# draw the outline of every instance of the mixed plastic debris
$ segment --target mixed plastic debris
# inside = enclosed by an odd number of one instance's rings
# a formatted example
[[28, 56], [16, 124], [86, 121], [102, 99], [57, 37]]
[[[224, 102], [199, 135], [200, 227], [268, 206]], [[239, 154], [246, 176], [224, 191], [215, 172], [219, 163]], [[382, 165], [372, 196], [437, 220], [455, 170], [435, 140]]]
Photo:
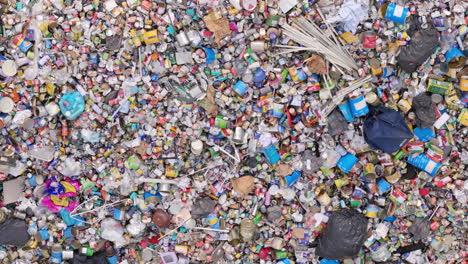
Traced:
[[77, 0], [0, 0], [0, 263], [89, 263], [130, 264], [143, 263], [184, 264], [195, 263], [358, 264], [378, 263], [443, 264], [468, 263], [467, 207], [468, 66], [468, 2], [456, 0], [399, 1], [393, 0]]

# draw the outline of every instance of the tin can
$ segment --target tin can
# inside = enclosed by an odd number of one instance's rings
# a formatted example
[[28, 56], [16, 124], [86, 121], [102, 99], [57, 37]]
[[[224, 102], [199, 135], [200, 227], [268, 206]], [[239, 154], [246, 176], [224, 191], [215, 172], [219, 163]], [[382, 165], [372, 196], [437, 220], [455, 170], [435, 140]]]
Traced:
[[349, 184], [349, 181], [347, 177], [343, 177], [345, 178], [337, 179], [334, 181], [336, 186], [338, 187], [336, 188], [340, 188]]
[[366, 179], [373, 181], [376, 178], [375, 167], [373, 163], [367, 162], [363, 167], [364, 177], [365, 175]]
[[55, 244], [52, 248], [51, 256], [49, 260], [53, 263], [61, 263], [62, 261], [62, 249], [61, 245], [57, 244]]
[[349, 107], [348, 101], [345, 101], [345, 102], [339, 105], [339, 108], [344, 117], [345, 117], [346, 121], [350, 122], [354, 122], [354, 118], [352, 113], [351, 112], [350, 105]]
[[240, 242], [240, 237], [239, 230], [236, 226], [235, 228], [232, 228], [229, 232], [229, 238], [228, 240], [231, 245], [235, 246], [239, 244]]
[[440, 94], [445, 95], [449, 94], [452, 90], [453, 88], [453, 84], [449, 82], [439, 81], [434, 79], [430, 79], [428, 80], [427, 91]]
[[264, 52], [265, 48], [265, 42], [261, 40], [255, 40], [257, 41], [252, 41], [251, 44], [251, 50], [253, 50], [255, 52]]
[[243, 143], [244, 141], [245, 132], [243, 128], [239, 126], [238, 125], [235, 129], [234, 136], [233, 134], [233, 139], [232, 139], [234, 143]]
[[273, 253], [275, 254], [273, 254], [275, 258], [276, 259], [283, 259], [287, 258], [288, 254], [287, 252], [279, 250], [275, 250]]
[[176, 35], [176, 38], [177, 42], [181, 47], [184, 46], [188, 45], [190, 42], [187, 35], [185, 31], [181, 31], [180, 33]]
[[460, 79], [460, 81], [459, 86], [460, 90], [464, 91], [468, 91], [468, 76], [462, 76]]
[[1, 209], [0, 210], [0, 223], [4, 222], [7, 218], [8, 217], [5, 211]]
[[7, 114], [13, 111], [14, 106], [15, 106], [14, 102], [11, 98], [7, 97], [3, 97], [1, 98], [0, 99], [0, 113], [7, 113]]
[[349, 103], [351, 111], [354, 117], [357, 117], [365, 115], [369, 112], [369, 109], [364, 97], [365, 96], [357, 96], [359, 97], [351, 98], [349, 99]]
[[379, 98], [376, 93], [372, 92], [370, 92], [366, 94], [365, 99], [367, 103], [373, 106], [376, 106], [380, 104], [380, 102]]
[[432, 176], [435, 176], [441, 166], [441, 163], [436, 162], [430, 159], [424, 154], [413, 153], [415, 154], [410, 154], [408, 157], [408, 163], [420, 169], [425, 171], [427, 173]]
[[164, 194], [166, 194], [170, 192], [170, 184], [168, 183], [160, 183], [158, 187], [158, 191], [164, 196]]
[[80, 254], [90, 257], [91, 255], [92, 257], [94, 253], [93, 249], [87, 246], [83, 246], [85, 247], [81, 247], [80, 250]]
[[385, 16], [384, 18], [400, 24], [404, 24], [406, 20], [409, 10], [409, 9], [399, 5], [392, 3], [390, 3], [385, 10]]
[[214, 228], [219, 228], [219, 219], [216, 214], [212, 213], [213, 214], [208, 215], [206, 218], [208, 222], [208, 224]]
[[462, 52], [458, 49], [456, 48], [452, 48], [446, 52], [445, 55], [446, 61], [448, 64], [449, 68], [456, 69], [457, 69], [465, 65], [467, 59], [466, 58]]
[[39, 229], [35, 235], [36, 240], [39, 242], [43, 241], [48, 240], [50, 236], [49, 235], [49, 231], [46, 229]]
[[250, 241], [252, 240], [256, 231], [256, 227], [252, 220], [248, 219], [249, 218], [245, 218], [241, 221], [240, 226], [240, 235], [245, 242]]
[[457, 117], [457, 121], [465, 126], [468, 126], [468, 109], [466, 108], [464, 108], [461, 112], [458, 118]]
[[277, 103], [273, 103], [272, 115], [277, 118], [281, 118], [283, 115], [284, 109], [284, 105], [282, 104]]
[[232, 89], [240, 96], [244, 96], [248, 88], [248, 85], [242, 81], [240, 80], [238, 80]]
[[33, 185], [34, 187], [40, 185], [44, 183], [44, 177], [41, 175], [32, 175], [28, 180], [32, 187]]
[[153, 258], [153, 251], [149, 248], [145, 248], [141, 253], [141, 258], [144, 263], [146, 263], [152, 260]]
[[224, 120], [224, 119], [221, 115], [217, 115], [215, 119], [215, 126], [221, 128], [227, 128], [227, 124], [228, 125], [226, 120]]
[[377, 35], [375, 32], [371, 31], [367, 31], [363, 33], [362, 42], [363, 47], [367, 49], [373, 49], [376, 47]]
[[410, 102], [409, 101], [405, 99], [402, 99], [398, 102], [398, 106], [403, 112], [408, 113], [410, 110], [412, 106]]
[[377, 218], [378, 213], [380, 208], [376, 205], [372, 204], [368, 204], [366, 207], [366, 216], [370, 218]]
[[339, 159], [336, 165], [340, 168], [343, 172], [348, 173], [357, 162], [358, 160], [355, 156], [350, 153], [347, 154]]
[[105, 253], [106, 259], [109, 264], [117, 264], [118, 262], [118, 258], [116, 254], [115, 249], [111, 247], [110, 247], [106, 249]]
[[326, 192], [322, 192], [324, 193], [319, 194], [317, 198], [317, 199], [322, 206], [326, 206], [330, 204], [331, 200], [331, 199], [327, 193]]
[[62, 253], [62, 257], [64, 260], [68, 260], [73, 259], [74, 255], [74, 252], [71, 250], [64, 250]]

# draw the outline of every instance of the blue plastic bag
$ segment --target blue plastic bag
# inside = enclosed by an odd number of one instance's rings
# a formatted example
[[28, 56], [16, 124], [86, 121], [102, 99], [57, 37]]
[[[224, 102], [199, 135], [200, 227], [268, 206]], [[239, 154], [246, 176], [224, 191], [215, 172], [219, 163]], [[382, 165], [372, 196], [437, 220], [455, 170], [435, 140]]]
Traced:
[[371, 107], [370, 112], [364, 123], [363, 127], [364, 137], [367, 143], [372, 147], [383, 151], [390, 154], [398, 150], [410, 140], [413, 138], [413, 134], [406, 124], [404, 119], [400, 113], [392, 109], [386, 108], [380, 105], [379, 107], [375, 108]]

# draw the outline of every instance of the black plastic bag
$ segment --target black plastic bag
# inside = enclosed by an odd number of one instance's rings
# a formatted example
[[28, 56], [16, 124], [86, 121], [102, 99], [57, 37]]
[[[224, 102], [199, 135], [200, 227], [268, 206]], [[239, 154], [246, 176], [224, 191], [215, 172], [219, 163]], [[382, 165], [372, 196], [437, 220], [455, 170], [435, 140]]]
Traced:
[[29, 233], [27, 232], [28, 224], [23, 220], [15, 218], [9, 218], [0, 224], [0, 245], [13, 245], [19, 247], [23, 246], [29, 241], [30, 237]]
[[192, 208], [191, 214], [193, 219], [200, 219], [205, 217], [212, 213], [213, 213], [215, 207], [217, 203], [217, 201], [211, 199], [206, 197], [207, 198], [201, 198], [196, 200]]
[[336, 109], [328, 116], [328, 120], [327, 122], [329, 134], [332, 136], [335, 136], [343, 133], [347, 130], [348, 126], [348, 124], [344, 117], [338, 109]]
[[427, 23], [427, 28], [422, 28], [419, 22], [418, 23], [417, 18], [410, 21], [410, 29], [407, 31], [411, 38], [409, 45], [402, 47], [400, 53], [398, 57], [398, 64], [405, 72], [410, 73], [414, 72], [421, 65], [433, 54], [436, 48], [439, 44], [438, 32], [432, 23]]
[[353, 209], [342, 209], [332, 213], [330, 217], [327, 225], [322, 235], [319, 240], [318, 246], [316, 250], [316, 254], [321, 257], [328, 259], [337, 260], [355, 256], [357, 254], [367, 238], [367, 230], [368, 220], [360, 213]]
[[431, 97], [425, 93], [423, 93], [413, 98], [413, 108], [415, 112], [416, 116], [416, 125], [422, 129], [427, 128], [432, 126], [436, 120], [436, 114], [433, 105]]
[[390, 154], [398, 150], [410, 140], [413, 138], [413, 133], [408, 127], [404, 119], [400, 113], [392, 109], [386, 108], [380, 104], [377, 108], [370, 107], [370, 113], [366, 119], [363, 126], [364, 138], [367, 143], [372, 147], [383, 151]]

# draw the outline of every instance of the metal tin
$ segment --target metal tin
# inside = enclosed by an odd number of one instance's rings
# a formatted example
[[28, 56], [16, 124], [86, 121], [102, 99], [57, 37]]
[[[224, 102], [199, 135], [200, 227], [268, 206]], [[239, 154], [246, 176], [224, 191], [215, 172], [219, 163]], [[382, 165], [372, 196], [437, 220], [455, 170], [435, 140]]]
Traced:
[[240, 226], [240, 236], [242, 237], [243, 241], [250, 241], [253, 239], [255, 231], [256, 231], [256, 226], [253, 222], [253, 221], [247, 218], [245, 218], [241, 221]]
[[389, 3], [385, 11], [385, 19], [393, 21], [400, 24], [404, 24], [408, 14], [409, 10], [409, 9], [404, 7], [404, 6], [397, 5], [393, 3]]
[[358, 160], [355, 156], [350, 153], [347, 154], [339, 159], [337, 163], [337, 165], [340, 169], [346, 173], [348, 173], [357, 162]]
[[252, 41], [251, 44], [251, 50], [253, 50], [255, 52], [264, 52], [265, 48], [265, 42], [261, 40], [256, 40], [258, 41]]
[[116, 255], [115, 249], [111, 247], [110, 247], [106, 249], [105, 253], [106, 259], [109, 264], [117, 264], [118, 262], [118, 257]]
[[457, 69], [465, 65], [467, 59], [466, 58], [462, 52], [458, 49], [456, 48], [452, 48], [446, 52], [445, 55], [446, 61], [448, 64], [449, 68], [453, 68]]
[[221, 128], [227, 128], [227, 121], [225, 121], [223, 117], [221, 115], [217, 115], [215, 119], [215, 126]]
[[233, 134], [233, 139], [232, 139], [234, 143], [243, 143], [245, 134], [245, 132], [243, 128], [239, 126], [238, 125], [235, 129], [234, 136]]
[[360, 96], [358, 97], [349, 99], [349, 103], [351, 111], [354, 117], [357, 117], [365, 115], [369, 112], [369, 109], [365, 100], [364, 96]]
[[229, 232], [229, 240], [228, 240], [230, 244], [235, 246], [239, 244], [240, 242], [240, 237], [239, 230], [236, 226], [235, 228], [232, 228]]
[[141, 253], [141, 257], [144, 263], [151, 261], [153, 257], [153, 251], [151, 249], [147, 248], [145, 248]]
[[93, 256], [94, 252], [92, 248], [85, 246], [87, 247], [81, 247], [80, 250], [80, 254], [88, 256], [88, 257]]
[[317, 198], [317, 199], [322, 206], [326, 206], [330, 204], [331, 200], [329, 196], [326, 192], [324, 192], [320, 194]]
[[181, 31], [180, 33], [176, 35], [176, 39], [179, 45], [181, 46], [185, 46], [189, 44], [190, 44], [190, 42], [186, 33], [184, 32], [186, 31]]
[[168, 183], [160, 183], [158, 187], [158, 190], [161, 194], [170, 192], [170, 184]]
[[363, 47], [367, 49], [373, 49], [376, 47], [377, 35], [375, 32], [371, 31], [367, 31], [363, 33], [362, 42]]
[[403, 111], [406, 113], [408, 113], [410, 110], [412, 106], [410, 102], [409, 101], [405, 99], [401, 99], [398, 103], [398, 107]]
[[282, 104], [277, 103], [273, 103], [272, 115], [277, 118], [281, 118], [283, 115], [284, 105]]
[[367, 162], [363, 167], [364, 176], [369, 180], [375, 180], [376, 177], [375, 168], [374, 164]]
[[7, 218], [7, 215], [5, 211], [1, 209], [0, 210], [0, 223], [4, 222]]
[[32, 187], [33, 185], [34, 187], [40, 185], [44, 183], [44, 177], [41, 175], [32, 175], [28, 180]]
[[62, 257], [64, 260], [68, 260], [73, 259], [74, 255], [74, 252], [71, 250], [65, 250], [63, 251], [62, 252]]
[[234, 84], [233, 90], [238, 94], [241, 96], [243, 96], [246, 92], [248, 88], [248, 85], [242, 81], [240, 80], [239, 79], [235, 85]]
[[373, 106], [376, 106], [381, 103], [380, 102], [379, 98], [376, 93], [372, 92], [370, 92], [366, 94], [365, 99], [367, 103]]
[[460, 90], [464, 91], [468, 91], [468, 76], [462, 76], [460, 79], [460, 81], [459, 86]]
[[346, 121], [350, 122], [354, 122], [354, 118], [351, 112], [350, 105], [349, 107], [348, 101], [345, 101], [345, 102], [339, 105], [339, 109], [343, 115], [345, 117]]
[[370, 59], [369, 63], [371, 67], [371, 71], [374, 76], [376, 76], [381, 75], [383, 71], [381, 65], [380, 61], [378, 59], [374, 58], [373, 58], [371, 59]]
[[423, 154], [413, 153], [415, 154], [410, 154], [408, 157], [408, 163], [420, 169], [425, 171], [427, 173], [432, 176], [436, 176], [437, 172], [441, 166], [441, 163], [436, 162], [430, 159], [424, 154]]
[[440, 94], [445, 95], [449, 94], [452, 90], [453, 88], [453, 84], [449, 82], [439, 81], [434, 79], [430, 79], [428, 80], [427, 91]]
[[57, 244], [55, 244], [52, 248], [51, 256], [49, 260], [53, 263], [61, 263], [62, 261], [62, 249], [61, 245]]

